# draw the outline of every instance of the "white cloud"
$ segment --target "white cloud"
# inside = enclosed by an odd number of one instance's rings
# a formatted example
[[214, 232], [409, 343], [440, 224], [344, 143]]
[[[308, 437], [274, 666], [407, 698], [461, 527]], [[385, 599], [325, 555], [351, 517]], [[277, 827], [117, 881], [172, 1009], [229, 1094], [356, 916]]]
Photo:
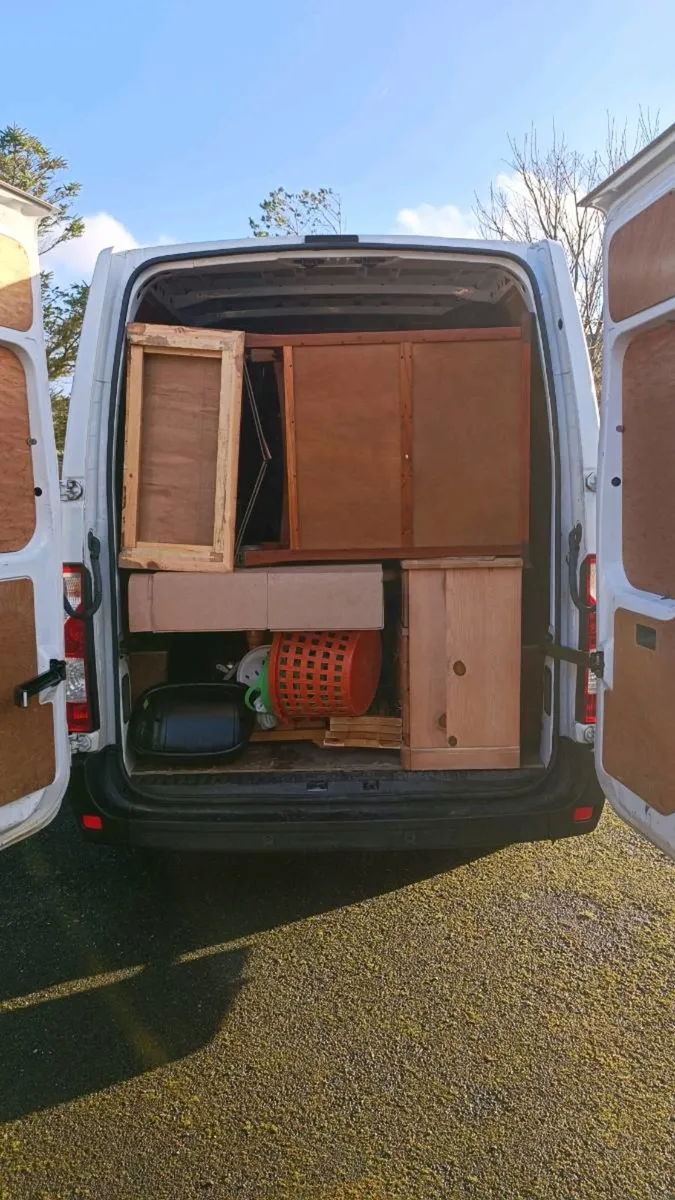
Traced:
[[472, 213], [463, 211], [451, 204], [435, 206], [427, 203], [423, 203], [414, 208], [406, 208], [399, 211], [396, 218], [396, 225], [399, 232], [413, 235], [468, 238], [477, 238], [481, 236]]
[[84, 218], [84, 231], [81, 237], [59, 245], [46, 257], [44, 265], [49, 270], [53, 270], [59, 281], [71, 281], [81, 279], [90, 280], [97, 257], [101, 250], [111, 247], [117, 250], [127, 250], [136, 248], [139, 243], [120, 221], [107, 212], [100, 212]]

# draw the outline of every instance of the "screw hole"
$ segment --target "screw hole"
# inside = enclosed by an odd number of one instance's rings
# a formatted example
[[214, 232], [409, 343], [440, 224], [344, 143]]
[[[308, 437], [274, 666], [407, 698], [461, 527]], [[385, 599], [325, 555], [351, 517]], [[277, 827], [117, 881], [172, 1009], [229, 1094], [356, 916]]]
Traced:
[[42, 488], [40, 487], [35, 487], [34, 489], [34, 493], [36, 497], [40, 497], [42, 494]]
[[457, 745], [457, 737], [453, 735], [449, 737], [448, 738], [448, 745], [452, 747], [458, 746]]
[[563, 327], [563, 321], [561, 317], [559, 320], [558, 318], [558, 327], [561, 331]]
[[460, 677], [466, 675], [466, 666], [460, 659], [453, 664], [453, 670], [456, 675]]
[[619, 487], [621, 484], [621, 478], [619, 477], [613, 477], [611, 481], [612, 486], [615, 487]]

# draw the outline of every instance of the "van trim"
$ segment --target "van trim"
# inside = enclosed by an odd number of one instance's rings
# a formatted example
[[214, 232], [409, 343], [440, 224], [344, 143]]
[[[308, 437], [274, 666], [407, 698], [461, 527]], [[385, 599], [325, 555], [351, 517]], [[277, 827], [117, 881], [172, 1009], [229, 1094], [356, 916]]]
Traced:
[[[560, 450], [558, 413], [548, 334], [539, 285], [531, 266], [523, 257], [508, 250], [496, 250], [492, 247], [421, 245], [397, 242], [374, 242], [357, 240], [358, 251], [395, 252], [405, 248], [414, 252], [499, 258], [512, 262], [526, 273], [531, 288], [536, 310], [550, 405], [555, 461], [552, 473], [554, 485], [554, 617], [553, 641], [560, 642], [562, 566], [560, 548], [561, 513]], [[136, 267], [128, 279], [123, 293], [109, 389], [111, 398], [118, 396], [128, 305], [138, 276], [157, 266], [170, 267], [172, 263], [198, 260], [270, 253], [270, 247], [261, 239], [262, 245], [252, 244], [233, 246], [223, 249], [211, 247], [207, 250], [158, 255], [145, 260]], [[111, 623], [115, 655], [118, 649], [119, 616], [115, 578], [118, 567], [118, 549], [115, 536], [116, 524], [109, 519], [115, 508], [116, 496], [114, 473], [114, 441], [117, 404], [111, 402], [108, 413], [107, 478], [107, 517], [110, 534], [108, 541], [110, 580]], [[552, 743], [550, 759], [539, 780], [542, 784], [554, 768], [558, 751], [560, 712], [560, 671], [558, 661], [553, 660], [554, 692]], [[115, 701], [114, 710], [115, 748], [121, 758], [122, 729], [120, 713], [121, 705], [119, 674], [115, 657], [113, 688]], [[291, 254], [301, 251], [308, 244], [305, 239], [301, 242], [293, 241], [288, 247], [275, 245], [274, 253]]]

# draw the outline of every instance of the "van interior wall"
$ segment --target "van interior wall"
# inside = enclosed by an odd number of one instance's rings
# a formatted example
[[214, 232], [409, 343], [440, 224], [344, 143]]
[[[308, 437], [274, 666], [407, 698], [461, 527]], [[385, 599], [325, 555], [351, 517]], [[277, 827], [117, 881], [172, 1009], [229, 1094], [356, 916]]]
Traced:
[[[543, 646], [549, 625], [552, 480], [549, 425], [542, 367], [534, 338], [531, 375], [530, 435], [531, 439], [529, 505], [530, 539], [522, 580], [521, 746], [524, 766], [538, 760], [543, 702]], [[171, 681], [217, 682], [223, 679], [223, 667], [237, 660], [249, 647], [245, 630], [231, 633], [129, 633], [126, 609], [123, 603], [123, 640], [135, 667], [131, 685], [134, 700], [145, 687], [164, 679]], [[275, 362], [246, 357], [265, 437], [272, 453], [270, 464], [246, 531], [247, 544], [278, 542], [284, 521], [283, 434], [278, 372]], [[257, 745], [237, 764], [225, 764], [221, 770], [267, 769], [286, 770], [330, 768], [336, 755], [335, 769], [373, 770], [398, 769], [399, 755], [380, 751], [328, 751], [308, 742], [297, 742], [284, 747]], [[373, 711], [400, 715], [396, 634], [401, 617], [400, 563], [385, 562], [385, 587], [384, 670]], [[444, 316], [442, 327], [461, 328], [519, 325], [525, 308], [522, 298], [513, 288], [500, 303], [463, 303]], [[247, 405], [243, 402], [240, 437], [238, 523], [259, 468], [259, 437]], [[151, 324], [182, 324], [175, 310], [164, 305], [156, 292], [146, 292], [133, 318]], [[272, 332], [305, 332], [309, 323], [313, 332], [330, 331], [331, 320], [314, 321], [276, 318], [264, 321]], [[435, 327], [429, 317], [412, 319], [401, 314], [394, 323], [390, 315], [385, 328]], [[379, 319], [361, 317], [358, 329], [380, 328]], [[221, 327], [245, 328], [245, 324], [224, 321]], [[127, 572], [123, 572], [122, 594], [125, 598]], [[119, 467], [122, 460], [121, 444], [116, 459]], [[198, 312], [191, 321], [199, 326]]]

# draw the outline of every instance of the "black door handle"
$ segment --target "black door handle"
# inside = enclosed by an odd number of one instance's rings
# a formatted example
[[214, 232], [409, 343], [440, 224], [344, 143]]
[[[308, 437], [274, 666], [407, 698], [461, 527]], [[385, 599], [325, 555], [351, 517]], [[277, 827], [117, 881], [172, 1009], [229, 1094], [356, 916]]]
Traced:
[[49, 669], [30, 680], [20, 684], [15, 688], [14, 695], [15, 704], [21, 708], [27, 708], [30, 698], [51, 687], [55, 686], [66, 679], [66, 663], [62, 660], [51, 659]]

